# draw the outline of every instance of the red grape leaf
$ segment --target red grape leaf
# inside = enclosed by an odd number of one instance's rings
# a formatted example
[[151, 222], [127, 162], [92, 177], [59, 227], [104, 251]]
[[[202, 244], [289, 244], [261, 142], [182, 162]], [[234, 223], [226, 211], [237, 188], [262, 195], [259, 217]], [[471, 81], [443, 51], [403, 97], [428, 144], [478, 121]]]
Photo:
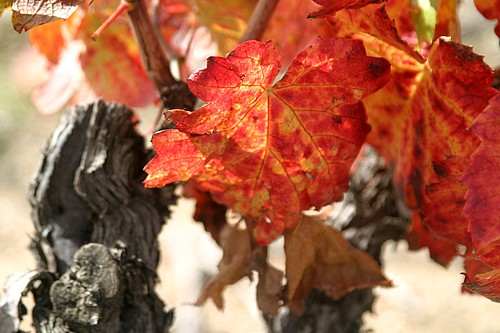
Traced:
[[314, 20], [308, 19], [307, 14], [318, 7], [312, 1], [294, 0], [287, 1], [279, 1], [273, 15], [269, 21], [264, 34], [261, 40], [272, 40], [279, 51], [281, 58], [282, 67], [285, 68], [290, 64], [294, 57], [315, 39], [319, 34], [324, 40], [331, 36], [331, 28], [327, 21], [323, 20]]
[[244, 277], [250, 274], [248, 267], [252, 257], [250, 239], [248, 231], [231, 226], [227, 224], [221, 229], [220, 240], [220, 245], [223, 250], [223, 256], [218, 266], [219, 272], [208, 280], [205, 284], [195, 304], [199, 306], [203, 304], [207, 299], [211, 298], [218, 309], [223, 309], [223, 302], [222, 293], [225, 287], [235, 283]]
[[468, 187], [468, 191], [465, 197], [467, 201], [465, 208], [465, 213], [470, 219], [470, 224], [469, 228], [474, 246], [478, 250], [492, 243], [500, 241], [500, 180], [496, 177], [491, 177], [498, 172], [500, 165], [500, 134], [498, 130], [500, 123], [500, 95], [491, 99], [487, 108], [475, 119], [474, 123], [471, 127], [472, 131], [481, 139], [481, 143], [478, 149], [472, 156], [472, 161], [467, 170], [464, 178], [464, 182]]
[[457, 243], [470, 246], [471, 242], [470, 234], [468, 231], [468, 221], [464, 217], [463, 212], [465, 204], [465, 195], [467, 188], [461, 181], [466, 167], [469, 165], [471, 159], [455, 156], [445, 156], [444, 160], [432, 162], [433, 170], [439, 181], [426, 185], [425, 193], [428, 200], [424, 200], [422, 204], [422, 211], [426, 213], [424, 222], [429, 232]]
[[500, 269], [496, 269], [485, 273], [479, 274], [474, 275], [472, 279], [466, 278], [464, 285], [468, 289], [484, 296], [495, 302], [500, 302]]
[[302, 300], [308, 296], [312, 289], [316, 289], [322, 291], [334, 299], [338, 299], [355, 289], [379, 286], [389, 287], [393, 284], [384, 277], [377, 262], [368, 254], [351, 246], [336, 229], [323, 223], [321, 216], [309, 217], [303, 216], [296, 227], [285, 232], [286, 273], [288, 284], [288, 297], [290, 301], [289, 307], [296, 312], [303, 312]]
[[133, 36], [131, 29], [126, 21], [117, 20], [103, 33], [97, 41], [93, 41], [90, 37], [112, 10], [115, 3], [99, 2], [98, 11], [90, 13], [82, 9], [67, 20], [56, 22], [30, 30], [30, 38], [32, 42], [46, 57], [52, 64], [49, 68], [51, 77], [33, 93], [33, 98], [38, 110], [44, 113], [51, 113], [57, 111], [68, 103], [83, 103], [98, 96], [102, 96], [105, 100], [119, 102], [132, 107], [140, 107], [151, 103], [158, 94], [143, 68], [141, 57]]
[[495, 32], [500, 38], [500, 0], [473, 0], [478, 10], [486, 19], [491, 20], [497, 20], [497, 23], [495, 27]]
[[467, 288], [500, 303], [500, 220], [499, 216], [500, 198], [500, 183], [497, 178], [491, 176], [497, 174], [500, 163], [500, 135], [497, 128], [500, 123], [500, 94], [491, 99], [488, 106], [475, 120], [470, 129], [482, 140], [480, 146], [472, 156], [472, 161], [466, 171], [463, 182], [469, 187], [466, 195], [465, 214], [470, 220], [469, 229], [476, 254], [480, 261], [492, 267], [491, 271], [480, 274], [467, 270], [467, 278], [464, 284]]
[[[456, 242], [469, 245], [468, 221], [463, 215], [465, 187], [461, 182], [462, 173], [470, 160], [471, 153], [477, 148], [478, 140], [468, 129], [474, 119], [484, 108], [495, 92], [489, 85], [492, 79], [491, 69], [467, 47], [443, 40], [436, 41], [426, 62], [421, 64], [422, 58], [398, 37], [398, 33], [383, 7], [379, 5], [371, 5], [357, 10], [343, 10], [328, 18], [340, 36], [360, 38], [372, 54], [379, 54], [390, 60], [392, 67], [392, 80], [382, 90], [365, 99], [369, 121], [374, 128], [367, 141], [378, 149], [390, 164], [394, 164], [396, 183], [412, 208], [420, 208], [424, 218], [422, 226], [415, 220], [411, 236], [413, 245], [426, 244], [434, 247], [432, 254], [439, 262], [446, 263], [446, 258], [451, 258], [450, 253], [456, 252]], [[395, 14], [398, 3], [391, 1], [387, 8]], [[415, 232], [432, 232], [435, 237], [420, 236]], [[435, 246], [429, 245], [434, 241], [440, 244]], [[396, 143], [388, 146], [387, 141]], [[392, 31], [389, 35], [383, 31]]]
[[[445, 218], [448, 212], [455, 210], [462, 211], [464, 202], [459, 195], [465, 193], [458, 176], [468, 163], [469, 158], [480, 142], [469, 129], [474, 119], [484, 108], [490, 98], [497, 93], [489, 85], [493, 77], [491, 69], [485, 64], [480, 56], [473, 54], [471, 48], [441, 39], [434, 44], [427, 61], [421, 72], [414, 76], [413, 86], [409, 86], [407, 90], [411, 95], [402, 94], [394, 82], [397, 76], [383, 89], [376, 94], [365, 99], [368, 114], [373, 126], [373, 131], [367, 140], [379, 150], [388, 162], [395, 165], [395, 176], [396, 184], [407, 197], [407, 203], [414, 208], [422, 207], [423, 225], [432, 226], [433, 233], [440, 237], [450, 237], [450, 228], [455, 228], [456, 234], [461, 234], [460, 239], [451, 239], [460, 242], [468, 236], [463, 234], [469, 221], [461, 214], [454, 215], [458, 220], [445, 219], [447, 223], [431, 222], [430, 217], [441, 216]], [[425, 191], [432, 195], [433, 190], [440, 187], [442, 193], [433, 197], [434, 202], [426, 195]], [[395, 144], [387, 145], [387, 141]]]
[[421, 217], [417, 211], [413, 211], [412, 216], [410, 229], [406, 237], [410, 250], [418, 250], [424, 247], [428, 248], [431, 257], [438, 263], [446, 267], [452, 259], [457, 255], [457, 243], [446, 239], [437, 237], [429, 232], [422, 224]]
[[193, 74], [189, 81], [190, 89], [208, 104], [192, 113], [181, 110], [172, 111], [169, 117], [175, 122], [177, 130], [167, 130], [154, 135], [152, 143], [158, 155], [144, 168], [148, 174], [145, 185], [149, 187], [162, 186], [171, 182], [194, 177], [204, 189], [211, 191], [215, 200], [226, 205], [244, 216], [257, 220], [256, 238], [259, 243], [266, 244], [297, 223], [302, 210], [315, 206], [319, 207], [341, 198], [348, 185], [348, 172], [369, 130], [365, 121], [363, 104], [358, 100], [384, 86], [387, 80], [389, 65], [384, 59], [367, 57], [361, 42], [350, 40], [318, 40], [295, 58], [284, 78], [272, 86], [280, 69], [278, 53], [272, 44], [250, 41], [241, 44], [225, 58], [213, 57], [208, 59], [208, 67]]
[[26, 31], [34, 27], [57, 20], [69, 18], [76, 10], [83, 0], [60, 0], [56, 1], [42, 0], [15, 0], [12, 4], [13, 15], [12, 16], [12, 22], [14, 29], [18, 32]]

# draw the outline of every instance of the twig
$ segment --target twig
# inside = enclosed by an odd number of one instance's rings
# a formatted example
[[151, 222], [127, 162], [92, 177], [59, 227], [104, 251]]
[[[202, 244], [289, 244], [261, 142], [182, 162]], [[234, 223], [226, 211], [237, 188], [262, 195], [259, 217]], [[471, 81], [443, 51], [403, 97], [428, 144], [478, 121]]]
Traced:
[[277, 5], [280, 0], [259, 0], [250, 19], [246, 30], [240, 40], [242, 42], [249, 40], [260, 40]]
[[141, 55], [144, 67], [149, 76], [157, 88], [160, 92], [167, 86], [177, 83], [176, 79], [171, 74], [169, 62], [166, 57], [163, 49], [159, 41], [143, 0], [132, 0], [133, 7], [128, 13], [136, 38]]
[[189, 89], [186, 83], [181, 81], [177, 81], [173, 76], [170, 69], [170, 63], [160, 42], [147, 10], [144, 0], [127, 0], [135, 4], [135, 5], [128, 13], [136, 38], [141, 55], [144, 67], [150, 78], [157, 88], [160, 93], [161, 98], [166, 109], [170, 109], [179, 108], [193, 110], [196, 98]]

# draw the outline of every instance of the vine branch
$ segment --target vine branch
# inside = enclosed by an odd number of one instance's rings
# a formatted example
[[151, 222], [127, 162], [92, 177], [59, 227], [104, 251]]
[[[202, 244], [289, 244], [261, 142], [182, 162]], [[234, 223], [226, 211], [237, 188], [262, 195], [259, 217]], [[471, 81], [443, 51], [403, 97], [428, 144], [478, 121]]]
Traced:
[[246, 30], [240, 40], [242, 42], [249, 40], [260, 40], [270, 20], [279, 1], [280, 0], [259, 0], [250, 19]]
[[143, 0], [128, 0], [133, 6], [128, 13], [138, 45], [141, 55], [144, 68], [150, 78], [155, 85], [159, 92], [164, 105], [166, 109], [174, 108], [193, 109], [196, 99], [189, 89], [186, 83], [175, 79], [172, 74], [170, 68], [170, 63], [165, 54], [165, 51], [160, 42], [145, 4]]

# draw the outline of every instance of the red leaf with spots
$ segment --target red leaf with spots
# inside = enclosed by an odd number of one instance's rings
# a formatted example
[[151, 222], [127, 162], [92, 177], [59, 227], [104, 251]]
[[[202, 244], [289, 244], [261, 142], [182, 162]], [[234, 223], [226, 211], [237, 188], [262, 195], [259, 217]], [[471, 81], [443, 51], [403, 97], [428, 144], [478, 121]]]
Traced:
[[[457, 242], [469, 246], [468, 221], [463, 214], [466, 186], [460, 181], [464, 171], [470, 161], [470, 156], [478, 146], [478, 139], [468, 129], [474, 119], [484, 108], [496, 91], [489, 86], [492, 79], [492, 71], [482, 60], [480, 56], [473, 54], [470, 48], [442, 39], [433, 45], [426, 60], [399, 38], [398, 31], [383, 7], [373, 5], [360, 9], [357, 14], [350, 10], [344, 10], [328, 18], [340, 36], [361, 38], [369, 52], [382, 55], [391, 61], [392, 68], [392, 80], [380, 91], [364, 100], [369, 120], [373, 130], [366, 140], [379, 150], [389, 163], [395, 165], [395, 180], [397, 187], [411, 208], [419, 209], [422, 216], [421, 222], [415, 220], [411, 236], [412, 246], [428, 245], [435, 259], [444, 264], [454, 256]], [[388, 34], [383, 31], [393, 32]]]
[[[337, 9], [326, 18], [333, 25], [336, 36], [362, 39], [369, 54], [383, 55], [392, 65], [391, 80], [383, 89], [364, 99], [369, 122], [373, 129], [366, 141], [375, 146], [395, 169], [395, 186], [405, 198], [408, 206], [413, 209], [412, 225], [408, 238], [411, 248], [429, 247], [431, 256], [445, 266], [458, 252], [459, 244], [463, 245], [490, 269], [479, 272], [467, 269], [466, 287], [496, 300], [492, 287], [498, 280], [498, 274], [494, 271], [500, 267], [500, 245], [498, 211], [500, 192], [490, 175], [494, 174], [500, 164], [496, 159], [498, 142], [496, 126], [499, 117], [492, 110], [499, 110], [498, 101], [492, 100], [490, 107], [481, 114], [491, 98], [499, 93], [490, 87], [493, 77], [492, 70], [470, 48], [442, 38], [417, 53], [414, 27], [410, 19], [409, 1], [389, 0], [385, 6], [373, 4], [356, 9]], [[443, 1], [438, 9], [435, 37], [444, 34], [453, 36], [455, 40], [459, 40], [455, 9], [456, 5], [454, 1]], [[478, 137], [483, 140], [480, 149]]]
[[368, 132], [363, 105], [359, 100], [379, 89], [387, 82], [389, 65], [384, 59], [367, 57], [360, 41], [349, 40], [317, 40], [294, 59], [284, 77], [273, 85], [280, 68], [279, 54], [271, 43], [252, 41], [241, 44], [225, 58], [215, 57], [209, 58], [207, 68], [194, 73], [189, 80], [190, 89], [208, 104], [191, 113], [176, 109], [167, 115], [176, 125], [176, 129], [155, 134], [152, 141], [158, 155], [145, 167], [148, 174], [145, 184], [149, 187], [162, 186], [171, 182], [194, 178], [203, 189], [211, 192], [214, 199], [246, 217], [257, 221], [256, 236], [258, 243], [267, 244], [286, 230], [297, 224], [301, 211], [312, 206], [320, 207], [341, 198], [348, 185], [349, 169]]

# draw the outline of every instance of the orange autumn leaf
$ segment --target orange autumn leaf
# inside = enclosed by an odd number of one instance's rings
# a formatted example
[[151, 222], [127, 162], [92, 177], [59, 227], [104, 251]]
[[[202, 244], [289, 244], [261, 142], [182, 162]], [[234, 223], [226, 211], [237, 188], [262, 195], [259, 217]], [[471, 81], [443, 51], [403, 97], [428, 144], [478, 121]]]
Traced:
[[99, 15], [87, 15], [81, 22], [79, 35], [86, 47], [80, 57], [81, 66], [85, 74], [86, 79], [98, 96], [102, 96], [106, 101], [114, 101], [125, 104], [131, 107], [141, 107], [151, 103], [157, 95], [156, 89], [143, 68], [141, 57], [130, 26], [127, 21], [116, 21], [95, 41], [91, 40], [91, 36], [104, 20], [105, 16]]
[[29, 36], [31, 44], [35, 46], [41, 54], [42, 53], [50, 63], [56, 64], [59, 62], [60, 56], [66, 45], [67, 41], [64, 35], [64, 31], [66, 23], [65, 21], [59, 20], [48, 25], [37, 27], [29, 31]]
[[[343, 38], [353, 38], [362, 40], [368, 53], [372, 55], [382, 56], [390, 62], [393, 67], [393, 74], [403, 74], [398, 78], [406, 85], [405, 81], [409, 79], [412, 80], [411, 74], [421, 70], [422, 64], [426, 59], [414, 49], [413, 45], [408, 44], [408, 38], [403, 38], [400, 34], [395, 22], [391, 18], [384, 5], [375, 4], [357, 9], [346, 9], [339, 11], [334, 15], [330, 15], [327, 19], [332, 26], [335, 36]], [[401, 89], [405, 89], [404, 85]]]
[[279, 54], [271, 43], [252, 41], [241, 44], [225, 58], [215, 57], [209, 58], [207, 68], [194, 73], [189, 80], [190, 89], [208, 104], [191, 113], [181, 110], [170, 111], [169, 117], [176, 125], [176, 130], [168, 130], [155, 134], [152, 141], [158, 155], [144, 168], [149, 175], [144, 184], [149, 187], [162, 186], [171, 182], [193, 178], [219, 202], [226, 205], [242, 215], [257, 220], [256, 238], [259, 243], [267, 244], [288, 228], [295, 226], [300, 217], [300, 211], [314, 206], [319, 207], [341, 198], [348, 186], [348, 172], [370, 128], [365, 124], [364, 109], [360, 99], [381, 88], [387, 82], [389, 65], [385, 60], [366, 56], [361, 42], [351, 40], [318, 40], [295, 58], [284, 77], [273, 85], [280, 68]]
[[288, 284], [289, 307], [296, 312], [301, 312], [303, 306], [301, 301], [308, 296], [312, 289], [320, 290], [333, 299], [339, 299], [347, 293], [356, 289], [380, 286], [390, 287], [392, 283], [384, 277], [377, 262], [367, 253], [351, 246], [343, 237], [341, 233], [332, 227], [325, 224], [320, 216], [309, 217], [303, 216], [295, 228], [286, 231], [285, 236], [286, 272]]
[[474, 292], [484, 296], [495, 302], [500, 302], [500, 251], [498, 251], [500, 241], [474, 253], [467, 253], [465, 256], [465, 265], [466, 272], [464, 273], [465, 277], [463, 284], [464, 291]]
[[500, 269], [496, 269], [485, 273], [475, 275], [471, 278], [467, 277], [463, 285], [468, 289], [484, 296], [495, 302], [500, 302]]

